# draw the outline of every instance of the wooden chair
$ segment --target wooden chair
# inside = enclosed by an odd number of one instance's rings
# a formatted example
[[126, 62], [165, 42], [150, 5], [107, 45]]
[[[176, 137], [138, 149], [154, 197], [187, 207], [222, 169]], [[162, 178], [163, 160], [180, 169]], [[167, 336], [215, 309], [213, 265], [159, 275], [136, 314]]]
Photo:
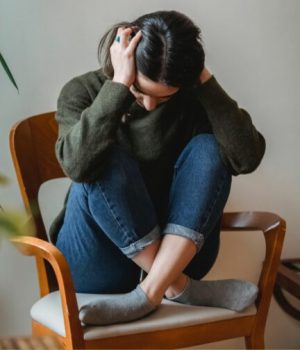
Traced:
[[[37, 231], [37, 237], [25, 237], [11, 239], [14, 245], [25, 255], [36, 257], [41, 299], [32, 308], [32, 335], [53, 335], [63, 342], [66, 349], [93, 348], [132, 348], [140, 349], [147, 348], [180, 348], [244, 336], [246, 347], [251, 349], [264, 348], [264, 331], [284, 238], [285, 230], [285, 221], [275, 214], [264, 212], [245, 212], [227, 213], [223, 215], [222, 231], [263, 231], [266, 245], [266, 252], [258, 284], [259, 294], [255, 306], [239, 314], [227, 309], [187, 306], [165, 300], [160, 309], [153, 314], [141, 320], [124, 324], [101, 327], [83, 327], [78, 318], [78, 309], [84, 298], [93, 297], [89, 295], [75, 294], [69, 267], [64, 257], [56, 247], [47, 241], [46, 232], [37, 200], [38, 192], [41, 184], [48, 180], [65, 176], [55, 158], [54, 147], [58, 130], [53, 112], [30, 117], [19, 122], [12, 128], [10, 135], [10, 144], [12, 156], [24, 203], [34, 221]], [[36, 310], [42, 308], [40, 315]], [[51, 321], [52, 317], [58, 317]]]

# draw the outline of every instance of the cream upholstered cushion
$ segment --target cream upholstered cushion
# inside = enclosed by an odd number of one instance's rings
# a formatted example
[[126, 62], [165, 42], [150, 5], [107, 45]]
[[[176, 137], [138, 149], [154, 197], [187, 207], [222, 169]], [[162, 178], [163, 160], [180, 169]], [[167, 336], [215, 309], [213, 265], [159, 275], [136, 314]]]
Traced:
[[[252, 315], [256, 313], [255, 305], [250, 307], [242, 313], [238, 313], [230, 310], [220, 308], [189, 306], [165, 300], [164, 299], [162, 304], [158, 310], [142, 319], [133, 322], [104, 326], [83, 327], [85, 340], [89, 340], [109, 337], [148, 332], [158, 330], [169, 329], [186, 325], [187, 326], [216, 321], [226, 319]], [[65, 331], [59, 292], [52, 292], [35, 303], [31, 310], [31, 315], [32, 319], [42, 324], [62, 336], [65, 336]], [[76, 293], [77, 299], [78, 307], [97, 298], [98, 294], [90, 294]]]
[[49, 229], [51, 224], [58, 214], [63, 207], [65, 198], [72, 181], [66, 177], [64, 178], [58, 178], [46, 181], [41, 186], [38, 193], [38, 201], [44, 225], [45, 225], [46, 232], [49, 240]]

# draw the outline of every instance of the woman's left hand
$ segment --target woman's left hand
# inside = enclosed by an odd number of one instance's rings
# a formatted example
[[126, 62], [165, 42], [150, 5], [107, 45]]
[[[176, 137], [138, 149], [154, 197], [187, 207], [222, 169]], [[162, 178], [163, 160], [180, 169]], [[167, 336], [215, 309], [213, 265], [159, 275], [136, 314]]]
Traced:
[[199, 79], [201, 83], [202, 84], [209, 80], [212, 76], [212, 75], [206, 67], [205, 66], [201, 73], [199, 77]]

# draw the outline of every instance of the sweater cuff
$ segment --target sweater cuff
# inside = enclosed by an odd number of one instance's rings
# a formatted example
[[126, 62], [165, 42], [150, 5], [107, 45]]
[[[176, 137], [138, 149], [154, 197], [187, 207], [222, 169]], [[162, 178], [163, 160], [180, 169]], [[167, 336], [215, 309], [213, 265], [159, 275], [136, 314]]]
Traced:
[[123, 113], [125, 113], [133, 102], [134, 102], [135, 98], [130, 91], [128, 87], [120, 83], [114, 82], [110, 80], [106, 80], [103, 85], [98, 94], [91, 107], [98, 116], [100, 111], [103, 116], [108, 115], [117, 115], [121, 117]]

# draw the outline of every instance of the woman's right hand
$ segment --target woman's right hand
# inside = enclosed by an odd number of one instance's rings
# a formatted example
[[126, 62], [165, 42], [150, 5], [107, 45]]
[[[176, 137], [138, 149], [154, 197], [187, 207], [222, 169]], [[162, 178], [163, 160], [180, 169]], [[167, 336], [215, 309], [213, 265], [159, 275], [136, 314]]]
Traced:
[[126, 28], [120, 27], [117, 32], [117, 36], [121, 39], [118, 41], [114, 41], [110, 48], [110, 52], [111, 60], [114, 71], [113, 81], [121, 83], [129, 87], [134, 83], [136, 74], [135, 59], [135, 52], [137, 45], [140, 40], [142, 35], [140, 30], [130, 40], [130, 36], [133, 32], [132, 28]]

